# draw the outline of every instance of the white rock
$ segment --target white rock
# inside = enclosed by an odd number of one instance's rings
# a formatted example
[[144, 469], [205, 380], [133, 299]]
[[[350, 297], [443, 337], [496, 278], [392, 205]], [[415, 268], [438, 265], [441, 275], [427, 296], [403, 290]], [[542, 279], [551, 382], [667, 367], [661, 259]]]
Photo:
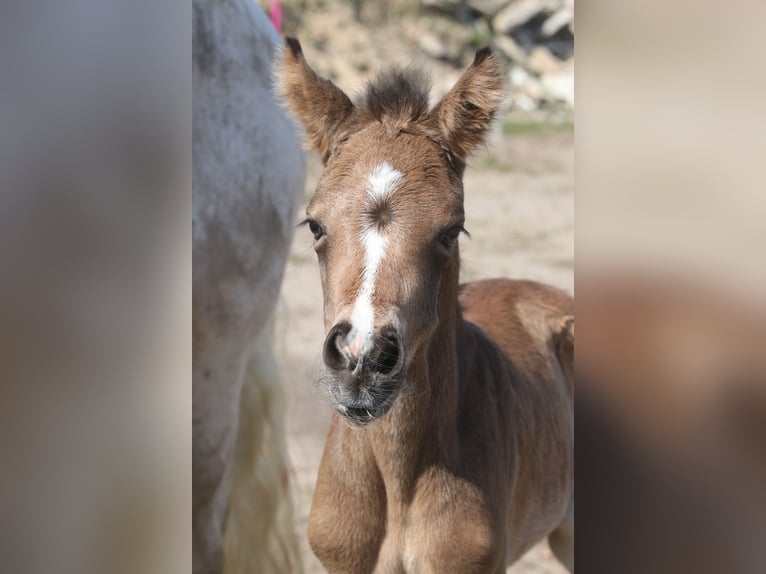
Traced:
[[512, 61], [522, 65], [522, 66], [526, 66], [527, 56], [523, 49], [509, 36], [499, 36], [495, 38], [495, 45]]
[[419, 38], [418, 42], [422, 50], [432, 57], [439, 59], [444, 58], [447, 54], [447, 50], [443, 42], [435, 35], [429, 32], [424, 32]]
[[520, 89], [527, 83], [530, 78], [530, 74], [521, 66], [513, 66], [509, 74], [510, 84], [512, 88]]
[[541, 83], [538, 79], [531, 75], [528, 80], [522, 88], [524, 93], [532, 98], [537, 101], [544, 99], [545, 92]]
[[564, 64], [561, 60], [557, 59], [545, 46], [536, 46], [529, 55], [527, 61], [527, 65], [531, 70], [539, 75], [544, 75], [553, 74], [561, 70]]
[[564, 102], [573, 108], [575, 103], [574, 74], [574, 64], [572, 63], [565, 68], [554, 74], [550, 74], [542, 77], [541, 82], [542, 87], [547, 98], [553, 101]]
[[566, 6], [552, 15], [542, 25], [541, 30], [544, 37], [550, 37], [556, 34], [559, 30], [568, 25], [573, 27], [574, 19], [574, 12], [573, 7]]
[[562, 3], [561, 0], [516, 0], [505, 8], [499, 11], [492, 21], [495, 31], [499, 33], [505, 33], [520, 25], [525, 23], [536, 15], [541, 12], [551, 12], [561, 7]]
[[525, 94], [521, 93], [517, 94], [513, 97], [513, 106], [525, 112], [529, 112], [533, 111], [537, 109], [539, 104], [536, 100]]
[[469, 0], [468, 3], [471, 8], [480, 12], [485, 16], [492, 17], [502, 9], [512, 2], [512, 0]]
[[520, 66], [514, 66], [510, 73], [510, 84], [512, 93], [523, 95], [537, 101], [543, 98], [544, 92], [539, 80]]

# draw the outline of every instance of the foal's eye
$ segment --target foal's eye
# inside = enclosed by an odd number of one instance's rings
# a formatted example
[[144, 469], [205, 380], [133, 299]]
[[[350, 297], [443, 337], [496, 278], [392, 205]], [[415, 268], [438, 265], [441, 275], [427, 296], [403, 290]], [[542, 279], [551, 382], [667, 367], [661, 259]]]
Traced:
[[447, 249], [451, 249], [460, 234], [465, 231], [462, 225], [450, 228], [443, 232], [439, 238], [440, 243]]
[[315, 240], [319, 240], [324, 234], [324, 230], [321, 225], [317, 222], [313, 220], [308, 220], [307, 222], [310, 230], [313, 235]]

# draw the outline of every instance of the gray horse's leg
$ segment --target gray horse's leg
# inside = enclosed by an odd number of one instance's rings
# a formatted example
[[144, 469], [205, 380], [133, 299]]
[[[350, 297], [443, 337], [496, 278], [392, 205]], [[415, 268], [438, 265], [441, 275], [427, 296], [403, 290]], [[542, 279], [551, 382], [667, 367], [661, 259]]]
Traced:
[[556, 530], [551, 533], [548, 538], [549, 544], [553, 553], [556, 557], [570, 572], [574, 572], [574, 498], [572, 498], [569, 505], [564, 519]]
[[193, 506], [192, 510], [193, 574], [220, 574], [223, 569], [222, 539], [226, 520], [229, 491], [228, 474], [233, 457], [237, 434], [239, 403], [243, 377], [242, 352], [232, 345], [226, 345], [226, 336], [208, 336], [205, 341], [195, 341], [195, 350], [193, 380]]

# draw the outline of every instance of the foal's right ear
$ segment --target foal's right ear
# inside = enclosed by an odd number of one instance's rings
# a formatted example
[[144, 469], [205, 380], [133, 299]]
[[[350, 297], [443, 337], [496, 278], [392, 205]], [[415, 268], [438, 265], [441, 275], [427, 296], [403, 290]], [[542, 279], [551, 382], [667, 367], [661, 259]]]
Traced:
[[333, 144], [340, 128], [353, 112], [354, 106], [346, 94], [329, 80], [319, 77], [306, 63], [300, 43], [296, 38], [286, 37], [286, 41], [281, 53], [281, 60], [277, 75], [277, 87], [281, 97], [294, 117], [301, 122], [306, 134], [308, 149], [319, 149], [323, 162], [327, 161]]

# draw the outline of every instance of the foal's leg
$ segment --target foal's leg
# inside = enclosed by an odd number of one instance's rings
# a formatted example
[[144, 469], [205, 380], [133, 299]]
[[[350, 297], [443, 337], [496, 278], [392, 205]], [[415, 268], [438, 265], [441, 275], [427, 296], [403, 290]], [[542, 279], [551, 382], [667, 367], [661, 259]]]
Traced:
[[560, 525], [548, 537], [549, 544], [554, 554], [557, 558], [570, 572], [574, 572], [574, 498], [572, 498], [567, 509], [566, 514]]
[[[570, 572], [574, 572], [574, 497], [570, 501], [564, 518], [559, 526], [548, 537], [550, 547], [557, 558]], [[575, 380], [574, 365], [574, 316], [566, 316], [557, 330], [555, 337], [556, 353], [570, 392], [573, 397]]]

